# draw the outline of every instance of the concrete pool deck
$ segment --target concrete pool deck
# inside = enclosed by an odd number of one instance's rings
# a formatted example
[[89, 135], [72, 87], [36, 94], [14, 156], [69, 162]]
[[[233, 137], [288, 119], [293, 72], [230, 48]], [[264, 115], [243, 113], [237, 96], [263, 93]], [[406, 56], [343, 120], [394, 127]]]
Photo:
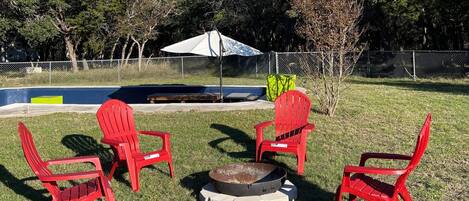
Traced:
[[[134, 112], [148, 113], [171, 112], [187, 112], [192, 111], [201, 112], [224, 111], [246, 110], [265, 109], [273, 109], [275, 105], [271, 102], [263, 100], [256, 100], [258, 101], [253, 101], [229, 103], [178, 103], [156, 104], [129, 104], [134, 110]], [[0, 118], [16, 117], [35, 116], [57, 113], [96, 113], [101, 104], [41, 104], [17, 103], [0, 107]]]

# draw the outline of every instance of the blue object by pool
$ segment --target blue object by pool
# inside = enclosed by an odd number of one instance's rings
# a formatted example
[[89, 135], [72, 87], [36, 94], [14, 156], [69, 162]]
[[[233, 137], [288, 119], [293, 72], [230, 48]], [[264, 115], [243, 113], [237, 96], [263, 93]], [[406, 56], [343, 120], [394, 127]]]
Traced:
[[[146, 96], [156, 93], [216, 93], [220, 90], [218, 86], [198, 86], [176, 85], [144, 85], [140, 86], [108, 87], [36, 87], [14, 88], [0, 88], [0, 106], [16, 103], [30, 103], [32, 97], [45, 96], [63, 96], [63, 104], [101, 104], [108, 99], [112, 98], [121, 100], [129, 104], [138, 104], [149, 103]], [[253, 96], [261, 97], [265, 95], [265, 87], [225, 86], [223, 89], [225, 97], [236, 96], [236, 94], [249, 94]]]

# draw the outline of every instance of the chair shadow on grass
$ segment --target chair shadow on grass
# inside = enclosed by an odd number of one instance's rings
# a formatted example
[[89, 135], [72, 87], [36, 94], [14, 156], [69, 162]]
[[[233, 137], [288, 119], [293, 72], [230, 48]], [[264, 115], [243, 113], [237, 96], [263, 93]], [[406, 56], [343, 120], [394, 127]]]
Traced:
[[407, 88], [413, 90], [423, 91], [428, 92], [434, 92], [449, 93], [457, 95], [469, 95], [469, 84], [455, 83], [428, 82], [428, 81], [421, 82], [417, 82], [409, 80], [381, 80], [351, 80], [350, 82], [355, 84], [378, 85], [385, 85], [389, 86]]
[[[216, 139], [210, 142], [209, 145], [227, 156], [234, 158], [243, 158], [252, 159], [247, 161], [254, 161], [255, 151], [255, 139], [251, 139], [249, 135], [239, 129], [220, 124], [212, 124], [211, 128], [218, 130], [228, 136]], [[288, 179], [298, 187], [298, 196], [299, 200], [333, 200], [335, 196], [335, 193], [327, 191], [316, 185], [308, 181], [302, 176], [298, 176], [295, 169], [291, 168], [296, 168], [296, 164], [287, 164], [270, 159], [266, 156], [267, 160], [262, 161], [268, 163], [273, 164], [286, 169], [288, 173]], [[192, 196], [196, 197], [204, 185], [205, 185], [209, 182], [208, 171], [203, 171], [201, 172], [194, 173], [185, 177], [181, 180], [181, 184], [186, 188], [192, 190]], [[231, 152], [220, 147], [219, 144], [230, 139], [244, 147], [246, 151], [240, 152]]]
[[[101, 144], [97, 142], [94, 138], [81, 134], [71, 134], [66, 136], [61, 140], [62, 144], [68, 148], [76, 153], [76, 156], [99, 156], [102, 166], [103, 170], [107, 175], [110, 170], [112, 163], [114, 155], [112, 153], [111, 148], [106, 148]], [[124, 173], [128, 172], [126, 167], [121, 165], [116, 170], [113, 175], [113, 179], [117, 180], [117, 181], [125, 184], [130, 187], [131, 187], [129, 180], [124, 178]], [[153, 167], [152, 165], [148, 167]]]
[[37, 201], [50, 199], [43, 195], [44, 193], [48, 193], [45, 189], [41, 190], [37, 190], [26, 184], [25, 183], [26, 181], [33, 180], [37, 180], [37, 177], [30, 177], [22, 179], [19, 179], [14, 176], [5, 166], [0, 164], [0, 182], [4, 185], [12, 190], [17, 194], [22, 196], [26, 199], [31, 200], [37, 200]]
[[[254, 160], [255, 156], [255, 148], [256, 144], [255, 140], [251, 139], [244, 131], [226, 125], [218, 124], [211, 124], [210, 128], [215, 129], [228, 136], [220, 138], [210, 141], [209, 144], [212, 148], [216, 149], [220, 152], [229, 156], [233, 158], [246, 158]], [[232, 140], [236, 143], [244, 147], [245, 151], [237, 152], [229, 152], [218, 145], [228, 140]]]
[[184, 178], [181, 179], [180, 182], [183, 187], [192, 191], [191, 194], [193, 197], [197, 198], [199, 193], [202, 189], [202, 187], [209, 183], [210, 181], [209, 176], [208, 178], [209, 171], [203, 171], [201, 172], [197, 172], [184, 177]]

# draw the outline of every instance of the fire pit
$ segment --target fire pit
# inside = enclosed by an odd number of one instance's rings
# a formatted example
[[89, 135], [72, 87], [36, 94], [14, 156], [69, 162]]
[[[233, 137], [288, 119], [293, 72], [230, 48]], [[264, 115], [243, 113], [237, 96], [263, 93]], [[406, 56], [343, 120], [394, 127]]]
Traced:
[[270, 164], [260, 163], [238, 163], [236, 164], [231, 164], [216, 168], [209, 172], [209, 176], [216, 190], [221, 193], [236, 196], [244, 196], [261, 195], [276, 192], [284, 183], [286, 179], [286, 171], [282, 168]]

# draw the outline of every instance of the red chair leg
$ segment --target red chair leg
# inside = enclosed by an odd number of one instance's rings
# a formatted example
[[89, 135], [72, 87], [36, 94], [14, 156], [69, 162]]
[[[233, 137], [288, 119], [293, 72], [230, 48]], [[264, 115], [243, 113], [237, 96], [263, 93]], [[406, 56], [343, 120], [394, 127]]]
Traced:
[[304, 172], [304, 167], [305, 157], [305, 153], [300, 153], [302, 152], [298, 153], [297, 154], [297, 162], [298, 170], [297, 168], [298, 175], [300, 175], [301, 176]]
[[255, 162], [261, 162], [262, 160], [262, 156], [264, 152], [264, 151], [261, 146], [258, 157], [259, 159]]
[[111, 169], [108, 176], [109, 181], [111, 181], [114, 173], [118, 166], [119, 166], [119, 162], [118, 161], [114, 161], [112, 165]]
[[406, 188], [404, 188], [399, 194], [404, 201], [412, 201], [412, 198], [410, 194]]
[[107, 195], [105, 197], [105, 201], [115, 201], [115, 198], [111, 197]]
[[110, 179], [109, 181], [106, 177], [102, 176], [101, 178], [100, 176], [100, 181], [103, 189], [102, 190], [103, 193], [106, 201], [115, 201], [115, 198], [110, 186]]
[[115, 201], [115, 198], [113, 193], [111, 189], [110, 188], [104, 191], [106, 191], [105, 197], [105, 201]]
[[342, 195], [341, 186], [339, 186], [336, 191], [336, 199], [334, 200], [338, 201], [342, 201]]
[[168, 161], [168, 165], [170, 172], [170, 177], [173, 178], [174, 176], [174, 172], [172, 162], [172, 160], [170, 160]]
[[137, 166], [134, 170], [134, 172], [131, 172], [129, 168], [129, 178], [130, 176], [132, 190], [135, 192], [139, 192], [140, 189], [139, 184], [139, 180], [140, 168], [138, 167]]

